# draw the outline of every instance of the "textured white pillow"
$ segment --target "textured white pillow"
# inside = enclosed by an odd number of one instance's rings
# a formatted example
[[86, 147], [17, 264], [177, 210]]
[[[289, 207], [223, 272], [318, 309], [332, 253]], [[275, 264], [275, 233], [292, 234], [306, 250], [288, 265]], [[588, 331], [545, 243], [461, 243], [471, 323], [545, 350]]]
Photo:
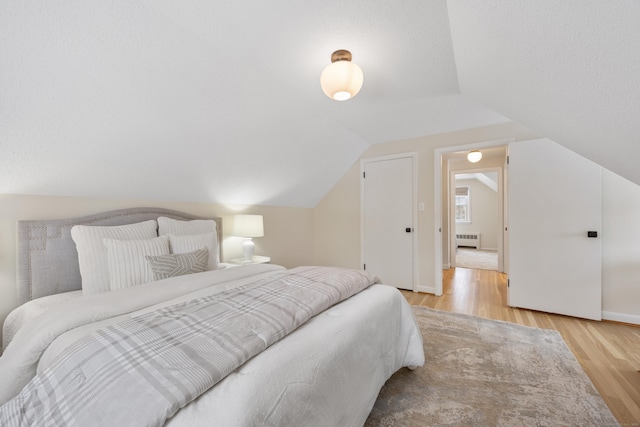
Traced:
[[78, 254], [79, 267], [82, 279], [82, 289], [84, 295], [94, 294], [109, 291], [110, 285], [107, 250], [103, 242], [104, 238], [120, 240], [137, 240], [157, 237], [157, 229], [158, 225], [155, 220], [150, 220], [139, 223], [117, 226], [93, 226], [77, 225], [71, 228], [71, 236], [75, 243]]
[[217, 235], [215, 231], [204, 234], [180, 235], [168, 234], [171, 252], [173, 254], [179, 254], [191, 252], [204, 248], [208, 249], [208, 259], [207, 270], [217, 270], [219, 261]]
[[168, 239], [166, 236], [162, 236], [146, 240], [117, 240], [105, 238], [104, 243], [108, 253], [108, 261], [110, 281], [110, 290], [116, 290], [134, 286], [150, 282], [154, 280], [154, 274], [152, 269], [145, 257], [150, 256], [168, 255], [170, 253]]
[[212, 232], [216, 232], [216, 222], [213, 220], [196, 220], [186, 221], [173, 219], [165, 217], [158, 217], [158, 223], [159, 227], [158, 234], [160, 236], [168, 234], [179, 235], [183, 235], [200, 234]]

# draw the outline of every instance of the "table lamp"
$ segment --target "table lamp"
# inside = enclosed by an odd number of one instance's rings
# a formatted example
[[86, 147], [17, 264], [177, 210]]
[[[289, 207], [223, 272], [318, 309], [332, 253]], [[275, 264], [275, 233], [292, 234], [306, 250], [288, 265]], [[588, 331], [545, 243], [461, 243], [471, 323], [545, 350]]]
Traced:
[[256, 237], [260, 237], [264, 236], [263, 223], [263, 215], [235, 215], [234, 222], [233, 235], [245, 238], [243, 245], [244, 262], [251, 262], [253, 259], [255, 245], [251, 238]]

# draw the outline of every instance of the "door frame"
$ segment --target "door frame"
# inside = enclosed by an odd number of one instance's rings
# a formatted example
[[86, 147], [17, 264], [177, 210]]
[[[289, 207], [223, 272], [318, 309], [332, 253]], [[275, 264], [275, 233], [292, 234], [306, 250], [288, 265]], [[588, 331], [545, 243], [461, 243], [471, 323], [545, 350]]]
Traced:
[[515, 138], [506, 138], [502, 139], [438, 148], [434, 149], [434, 249], [434, 287], [436, 296], [441, 296], [443, 293], [443, 286], [442, 282], [443, 278], [442, 270], [443, 264], [443, 249], [442, 224], [443, 220], [442, 215], [442, 169], [443, 155], [449, 153], [478, 149], [508, 146], [508, 144], [515, 141]]
[[498, 233], [497, 245], [498, 259], [498, 271], [504, 273], [504, 233], [505, 231], [504, 218], [505, 195], [503, 181], [504, 173], [503, 166], [498, 167], [491, 167], [467, 169], [454, 169], [448, 168], [449, 174], [449, 219], [448, 217], [449, 225], [448, 230], [450, 267], [455, 267], [455, 257], [456, 249], [454, 244], [455, 226], [455, 189], [456, 181], [455, 176], [461, 174], [466, 173], [470, 174], [488, 172], [497, 172], [497, 211]]
[[411, 209], [412, 215], [412, 222], [411, 226], [413, 230], [412, 237], [412, 261], [413, 269], [412, 292], [418, 292], [418, 273], [419, 273], [417, 252], [418, 242], [417, 238], [419, 231], [417, 217], [418, 195], [417, 187], [418, 181], [418, 152], [407, 152], [403, 153], [376, 157], [365, 158], [360, 161], [360, 233], [360, 265], [364, 267], [365, 257], [365, 235], [364, 225], [365, 221], [364, 202], [364, 181], [363, 176], [365, 169], [365, 165], [369, 163], [407, 158], [412, 158], [412, 205]]

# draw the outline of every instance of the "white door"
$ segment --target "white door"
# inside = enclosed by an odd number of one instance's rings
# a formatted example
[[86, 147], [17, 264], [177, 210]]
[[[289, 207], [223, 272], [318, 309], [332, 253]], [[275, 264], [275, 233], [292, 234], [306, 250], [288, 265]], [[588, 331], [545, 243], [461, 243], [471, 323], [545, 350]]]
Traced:
[[364, 268], [378, 276], [384, 284], [410, 290], [414, 289], [414, 256], [413, 183], [413, 157], [408, 157], [380, 160], [365, 160], [363, 164], [362, 198], [363, 206], [363, 244], [362, 253]]
[[[598, 320], [601, 320], [601, 246], [599, 233], [601, 224], [601, 167], [548, 139], [509, 143], [509, 287], [508, 299], [511, 306]], [[588, 232], [597, 232], [599, 237], [588, 237]]]

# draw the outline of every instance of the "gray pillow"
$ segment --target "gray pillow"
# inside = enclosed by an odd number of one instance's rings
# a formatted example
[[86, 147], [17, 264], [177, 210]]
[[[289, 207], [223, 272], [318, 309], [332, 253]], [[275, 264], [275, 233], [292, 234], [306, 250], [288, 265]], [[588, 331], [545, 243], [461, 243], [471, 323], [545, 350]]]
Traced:
[[191, 252], [179, 254], [173, 254], [153, 256], [145, 256], [145, 257], [153, 272], [153, 276], [154, 280], [161, 280], [167, 278], [206, 271], [209, 259], [209, 251], [205, 248]]

